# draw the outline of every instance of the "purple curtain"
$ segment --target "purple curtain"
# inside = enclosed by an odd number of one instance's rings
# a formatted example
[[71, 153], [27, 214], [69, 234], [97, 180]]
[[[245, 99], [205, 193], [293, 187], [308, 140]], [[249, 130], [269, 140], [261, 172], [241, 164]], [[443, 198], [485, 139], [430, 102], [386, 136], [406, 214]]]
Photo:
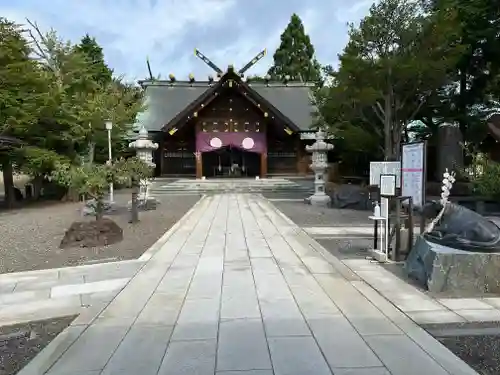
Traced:
[[220, 148], [229, 146], [238, 148], [244, 150], [261, 154], [267, 152], [267, 145], [265, 133], [245, 132], [199, 132], [196, 136], [196, 150], [199, 152], [207, 152], [219, 149]]

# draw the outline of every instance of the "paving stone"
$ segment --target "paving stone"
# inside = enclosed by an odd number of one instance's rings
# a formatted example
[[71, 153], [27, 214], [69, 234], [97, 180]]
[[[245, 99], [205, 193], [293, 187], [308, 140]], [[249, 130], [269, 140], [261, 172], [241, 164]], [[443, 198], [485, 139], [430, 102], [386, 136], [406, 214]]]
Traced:
[[7, 323], [47, 319], [58, 316], [71, 315], [78, 313], [81, 308], [81, 301], [78, 295], [65, 298], [52, 298], [30, 301], [18, 304], [4, 305], [0, 307], [0, 321], [3, 325], [7, 325]]
[[86, 329], [78, 339], [63, 355], [49, 371], [47, 375], [62, 375], [78, 372], [102, 370], [117, 348], [129, 329], [132, 321], [127, 319], [98, 319], [93, 325]]
[[186, 296], [187, 299], [209, 299], [220, 298], [222, 287], [222, 273], [217, 273], [212, 275], [208, 274], [199, 274], [199, 275], [195, 273]]
[[306, 374], [325, 375], [331, 375], [331, 372], [316, 343], [310, 335], [309, 337], [288, 337], [272, 338], [268, 339], [270, 353], [273, 367], [275, 374], [284, 375], [302, 375]]
[[111, 302], [115, 296], [119, 293], [120, 290], [112, 290], [114, 291], [106, 292], [99, 292], [87, 294], [84, 294], [80, 295], [80, 296], [82, 307], [88, 306], [92, 306], [96, 304], [107, 303]]
[[101, 281], [92, 282], [88, 282], [83, 284], [77, 284], [61, 285], [52, 287], [49, 295], [53, 298], [57, 298], [81, 294], [87, 294], [101, 292], [107, 292], [115, 290], [120, 290], [129, 282], [130, 278], [122, 278], [120, 279], [112, 279]]
[[214, 374], [218, 375], [274, 375], [273, 371], [271, 370], [249, 370], [247, 371], [223, 371], [219, 372], [219, 371]]
[[81, 284], [85, 283], [84, 276], [80, 275], [79, 276], [69, 277], [61, 279], [57, 278], [53, 278], [48, 280], [31, 280], [21, 281], [15, 284], [14, 292], [31, 291], [50, 289], [55, 286], [63, 284]]
[[114, 353], [104, 369], [101, 375], [127, 374], [156, 375], [165, 354], [167, 347], [173, 328], [172, 326], [161, 326], [147, 327], [134, 325], [126, 335]]
[[479, 299], [471, 298], [444, 298], [437, 300], [442, 304], [452, 310], [475, 310], [490, 309], [494, 309], [494, 307], [486, 302]]
[[271, 365], [268, 348], [261, 319], [237, 319], [220, 322], [220, 328], [217, 358], [217, 371], [267, 369], [271, 369]]
[[184, 301], [183, 299], [172, 299], [170, 294], [154, 293], [149, 300], [144, 308], [139, 315], [136, 322], [137, 325], [162, 326], [171, 326], [175, 325]]
[[103, 281], [111, 279], [116, 279], [129, 278], [133, 276], [137, 273], [140, 268], [144, 266], [144, 262], [132, 261], [119, 261], [121, 262], [104, 263], [102, 269], [93, 269], [83, 275], [86, 283], [90, 283], [94, 282]]
[[384, 367], [371, 367], [369, 368], [333, 368], [332, 370], [334, 374], [335, 375], [393, 375]]
[[266, 300], [283, 299], [291, 299], [293, 298], [289, 288], [284, 279], [282, 275], [266, 274], [260, 274], [258, 273], [254, 275], [255, 279], [255, 284], [258, 297], [260, 301]]
[[196, 300], [186, 300], [182, 308], [175, 328], [172, 336], [172, 340], [199, 340], [214, 339], [217, 337], [219, 314], [219, 307], [220, 303], [219, 299], [198, 299]]
[[0, 310], [2, 305], [7, 305], [20, 304], [26, 302], [46, 299], [50, 297], [50, 289], [44, 289], [46, 290], [27, 291], [8, 293], [4, 294], [0, 294]]
[[342, 316], [324, 316], [323, 318], [319, 318], [308, 320], [309, 325], [327, 361], [332, 368], [341, 367], [377, 367], [382, 366], [381, 362], [346, 318]]
[[171, 342], [168, 346], [166, 353], [159, 370], [158, 375], [213, 375], [215, 371], [216, 349], [216, 340], [200, 340], [198, 341], [189, 341]]
[[276, 274], [281, 274], [281, 272], [277, 264], [273, 258], [267, 257], [269, 258], [261, 257], [253, 257], [252, 259], [251, 257], [251, 262], [253, 273]]
[[189, 288], [192, 277], [194, 273], [195, 267], [190, 268], [192, 269], [187, 269], [183, 270], [170, 268], [165, 275], [157, 287], [155, 291], [159, 293], [171, 295], [174, 299], [184, 298]]
[[483, 301], [498, 309], [499, 307], [500, 309], [500, 298], [496, 297], [492, 297], [490, 298], [483, 298], [482, 301]]
[[254, 292], [249, 291], [247, 294], [238, 295], [234, 294], [227, 296], [223, 295], [222, 299], [221, 312], [220, 319], [225, 319], [261, 318], [261, 315], [257, 298]]
[[301, 259], [303, 263], [304, 263], [311, 273], [316, 274], [336, 274], [337, 272], [333, 266], [326, 261], [320, 256], [312, 257], [314, 256], [308, 256]]
[[312, 335], [301, 313], [293, 299], [278, 299], [271, 301], [261, 301], [260, 305], [267, 337], [294, 336], [305, 336]]
[[385, 365], [392, 375], [419, 375], [423, 374], [444, 375], [450, 374], [442, 367], [407, 336], [370, 336], [365, 338], [368, 343]]
[[440, 310], [438, 311], [426, 311], [408, 312], [407, 314], [411, 319], [420, 324], [434, 324], [457, 323], [464, 322], [467, 320], [456, 313], [452, 311], [446, 310]]
[[495, 309], [495, 310], [484, 309], [478, 310], [469, 310], [463, 309], [465, 310], [455, 310], [456, 313], [470, 322], [491, 321], [500, 321], [500, 311]]

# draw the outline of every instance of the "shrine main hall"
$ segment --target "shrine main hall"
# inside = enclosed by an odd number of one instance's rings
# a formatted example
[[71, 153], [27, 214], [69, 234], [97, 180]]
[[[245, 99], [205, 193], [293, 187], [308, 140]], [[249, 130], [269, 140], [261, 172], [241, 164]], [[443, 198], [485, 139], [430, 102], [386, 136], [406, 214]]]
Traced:
[[151, 138], [160, 145], [155, 154], [156, 176], [209, 178], [218, 177], [264, 177], [282, 175], [305, 175], [309, 173], [310, 156], [305, 152], [305, 146], [314, 143], [313, 125], [315, 108], [311, 99], [311, 89], [314, 83], [289, 81], [273, 82], [267, 79], [255, 81], [244, 78], [244, 73], [265, 55], [265, 50], [258, 55], [243, 68], [238, 71], [231, 65], [224, 72], [196, 49], [196, 54], [216, 72], [215, 77], [210, 76], [204, 81], [199, 81], [191, 74], [187, 80], [178, 80], [171, 74], [168, 80], [145, 80], [139, 82], [144, 89], [146, 109], [137, 116], [137, 125], [146, 127]]

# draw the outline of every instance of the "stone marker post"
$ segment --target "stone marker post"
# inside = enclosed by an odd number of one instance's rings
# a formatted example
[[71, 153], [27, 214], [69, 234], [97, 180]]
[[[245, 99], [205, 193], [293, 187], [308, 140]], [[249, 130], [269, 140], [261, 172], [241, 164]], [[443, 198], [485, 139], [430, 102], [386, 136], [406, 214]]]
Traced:
[[315, 134], [315, 143], [310, 146], [306, 146], [306, 151], [312, 153], [312, 163], [309, 167], [314, 171], [315, 177], [314, 185], [315, 187], [315, 193], [310, 197], [306, 201], [312, 205], [327, 207], [332, 199], [325, 193], [325, 176], [328, 168], [327, 157], [327, 152], [333, 149], [333, 145], [324, 141], [326, 135], [323, 130], [319, 129]]
[[[130, 143], [129, 147], [136, 150], [136, 156], [145, 162], [153, 169], [156, 165], [153, 161], [153, 151], [158, 149], [158, 144], [151, 141], [149, 138], [147, 129], [142, 125], [139, 131], [138, 137], [135, 141]], [[157, 199], [149, 195], [149, 187], [151, 183], [149, 180], [140, 180], [140, 190], [138, 199], [139, 201], [139, 206], [143, 209], [152, 209], [156, 208]]]

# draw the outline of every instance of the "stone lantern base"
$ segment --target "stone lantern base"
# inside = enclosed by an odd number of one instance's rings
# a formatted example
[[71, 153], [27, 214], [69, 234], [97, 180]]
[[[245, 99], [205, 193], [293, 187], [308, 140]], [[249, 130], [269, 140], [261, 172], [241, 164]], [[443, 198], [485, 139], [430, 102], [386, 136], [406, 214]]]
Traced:
[[[137, 200], [138, 204], [138, 210], [141, 211], [145, 211], [156, 210], [157, 207], [160, 203], [156, 198], [151, 196], [145, 197], [138, 196]], [[127, 205], [128, 210], [131, 211], [132, 207], [132, 201], [130, 200]]]
[[306, 203], [308, 203], [314, 206], [323, 207], [327, 207], [329, 206], [331, 202], [331, 198], [326, 194], [317, 193], [307, 198], [306, 199]]

